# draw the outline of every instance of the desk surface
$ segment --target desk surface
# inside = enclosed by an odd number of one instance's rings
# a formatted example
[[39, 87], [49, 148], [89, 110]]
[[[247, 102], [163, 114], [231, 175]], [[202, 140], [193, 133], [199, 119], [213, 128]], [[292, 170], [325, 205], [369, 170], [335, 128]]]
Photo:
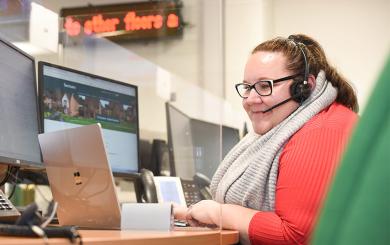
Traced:
[[[213, 244], [214, 245], [228, 245], [237, 243], [239, 239], [238, 232], [225, 230], [221, 231], [215, 230], [208, 230], [210, 231], [183, 228], [179, 228], [169, 232], [134, 231], [93, 230], [80, 230], [80, 233], [83, 239], [83, 244], [130, 244], [129, 241], [133, 245], [170, 245], [174, 244], [203, 245]], [[32, 244], [43, 244], [43, 240], [40, 238], [31, 238], [4, 236], [0, 236], [0, 245], [12, 245], [21, 244], [25, 245]], [[70, 244], [69, 240], [62, 238], [49, 238], [49, 244]]]

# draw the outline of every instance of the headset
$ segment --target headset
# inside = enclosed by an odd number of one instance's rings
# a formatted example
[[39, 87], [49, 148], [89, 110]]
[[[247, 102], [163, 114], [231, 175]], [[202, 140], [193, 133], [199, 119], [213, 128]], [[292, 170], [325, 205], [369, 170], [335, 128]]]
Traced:
[[299, 42], [295, 41], [294, 36], [290, 35], [287, 39], [296, 45], [295, 46], [299, 48], [299, 49], [302, 54], [304, 61], [304, 66], [305, 68], [304, 73], [304, 77], [303, 81], [298, 81], [294, 80], [293, 84], [290, 87], [290, 93], [293, 100], [301, 104], [309, 97], [311, 92], [311, 88], [309, 84], [308, 85], [309, 67], [306, 55], [301, 45], [305, 46], [306, 45], [301, 42]]
[[294, 36], [290, 35], [287, 40], [290, 41], [295, 44], [296, 47], [298, 47], [303, 56], [305, 69], [304, 72], [304, 79], [301, 81], [294, 80], [290, 87], [290, 95], [292, 96], [274, 105], [267, 109], [261, 112], [266, 113], [286, 103], [291, 100], [298, 102], [300, 105], [310, 96], [311, 92], [311, 87], [309, 83], [308, 82], [309, 70], [309, 66], [308, 64], [306, 55], [303, 49], [300, 45], [306, 46], [301, 42], [298, 42], [294, 40]]

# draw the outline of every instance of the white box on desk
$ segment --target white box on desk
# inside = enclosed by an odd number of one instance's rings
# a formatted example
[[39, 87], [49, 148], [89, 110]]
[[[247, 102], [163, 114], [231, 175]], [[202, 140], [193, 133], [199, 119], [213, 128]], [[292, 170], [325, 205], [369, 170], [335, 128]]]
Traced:
[[173, 209], [172, 204], [168, 203], [123, 203], [121, 210], [121, 230], [150, 230], [169, 231], [173, 229]]

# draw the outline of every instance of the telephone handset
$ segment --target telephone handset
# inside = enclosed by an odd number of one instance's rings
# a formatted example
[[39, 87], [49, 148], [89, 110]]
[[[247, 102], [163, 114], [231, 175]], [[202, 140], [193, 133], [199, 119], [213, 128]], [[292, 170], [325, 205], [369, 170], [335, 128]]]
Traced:
[[[184, 199], [187, 206], [189, 206], [204, 199], [212, 199], [211, 194], [209, 188], [210, 180], [204, 175], [200, 173], [195, 174], [193, 180], [188, 180], [180, 179], [176, 177], [154, 177], [152, 171], [145, 169], [141, 169], [141, 180], [143, 187], [142, 199], [146, 202], [163, 202], [165, 199], [164, 195], [167, 194], [168, 199], [176, 200], [177, 203], [182, 204], [180, 200]], [[172, 189], [172, 183], [176, 188]], [[170, 193], [166, 193], [167, 190]]]
[[147, 169], [141, 169], [141, 174], [140, 176], [142, 184], [142, 188], [143, 190], [141, 196], [142, 202], [152, 203], [156, 203], [158, 202], [157, 197], [156, 186], [155, 188], [154, 177], [153, 172]]

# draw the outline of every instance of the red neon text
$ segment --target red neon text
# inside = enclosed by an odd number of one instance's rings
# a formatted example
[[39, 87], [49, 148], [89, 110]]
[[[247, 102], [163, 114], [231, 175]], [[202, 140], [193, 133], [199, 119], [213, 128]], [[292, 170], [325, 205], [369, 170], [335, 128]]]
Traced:
[[79, 22], [78, 21], [74, 21], [72, 17], [67, 17], [65, 21], [65, 22], [64, 26], [66, 30], [68, 35], [71, 36], [76, 36], [80, 34], [81, 26]]
[[120, 22], [118, 18], [111, 18], [103, 19], [103, 16], [100, 14], [92, 17], [92, 20], [89, 20], [85, 21], [84, 26], [84, 33], [88, 35], [95, 33], [111, 32], [116, 31], [116, 27], [119, 23]]
[[167, 27], [170, 28], [177, 28], [179, 25], [179, 17], [177, 15], [173, 14], [169, 14], [167, 20]]
[[141, 30], [158, 29], [162, 28], [163, 22], [163, 18], [161, 15], [157, 15], [137, 16], [136, 13], [133, 11], [127, 13], [124, 19], [123, 19], [125, 23], [125, 30], [128, 31]]
[[[141, 30], [159, 30], [163, 28], [165, 23], [165, 28], [178, 28], [180, 25], [180, 20], [178, 15], [172, 13], [167, 16], [166, 17], [158, 14], [154, 15], [137, 16], [136, 11], [131, 11], [126, 13], [125, 17], [122, 19], [119, 17], [109, 18], [104, 18], [102, 14], [98, 14], [83, 20], [78, 19], [70, 16], [66, 17], [64, 27], [66, 31], [68, 36], [74, 37], [79, 35], [83, 29], [84, 34], [89, 35], [96, 33], [114, 32], [118, 30], [123, 30], [130, 32]], [[166, 21], [163, 19], [166, 18]]]

